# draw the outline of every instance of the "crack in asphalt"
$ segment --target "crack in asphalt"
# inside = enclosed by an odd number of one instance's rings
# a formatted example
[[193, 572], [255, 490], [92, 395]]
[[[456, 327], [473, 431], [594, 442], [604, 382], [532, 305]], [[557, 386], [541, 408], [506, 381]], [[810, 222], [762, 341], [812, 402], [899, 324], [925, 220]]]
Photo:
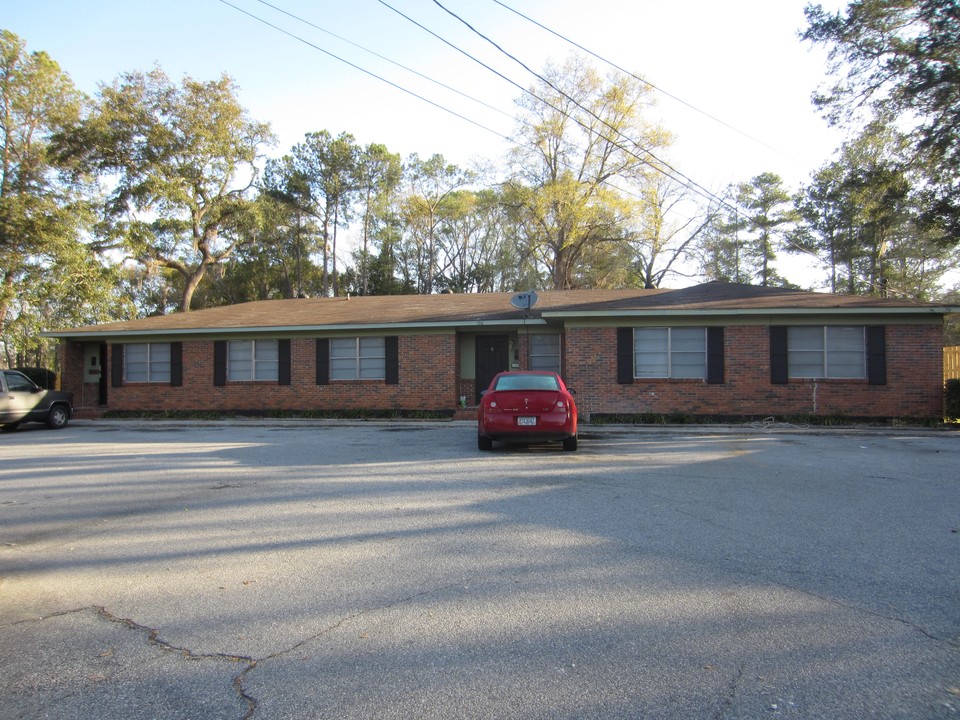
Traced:
[[780, 585], [798, 593], [816, 598], [826, 603], [833, 604], [846, 609], [862, 613], [880, 619], [901, 624], [912, 629], [936, 643], [945, 645], [949, 647], [960, 648], [960, 643], [957, 639], [941, 637], [913, 621], [903, 617], [882, 612], [838, 598], [824, 595], [804, 588], [797, 587], [779, 582]]
[[234, 686], [238, 693], [249, 703], [249, 709], [242, 720], [251, 720], [259, 706], [259, 700], [247, 694], [242, 687], [247, 675], [257, 667], [258, 663], [275, 659], [292, 653], [304, 646], [338, 629], [349, 622], [370, 614], [390, 609], [412, 601], [418, 598], [431, 595], [448, 590], [462, 583], [451, 583], [446, 585], [416, 593], [407, 596], [379, 606], [362, 609], [356, 612], [342, 617], [335, 623], [303, 639], [289, 647], [258, 659], [252, 660], [249, 664], [234, 680]]
[[80, 607], [49, 614], [42, 617], [13, 623], [15, 625], [28, 622], [40, 622], [54, 618], [92, 611], [104, 621], [121, 626], [145, 636], [148, 643], [166, 652], [177, 653], [190, 660], [208, 660], [234, 663], [246, 666], [232, 679], [232, 689], [247, 707], [240, 720], [252, 720], [260, 707], [260, 700], [246, 691], [245, 684], [248, 675], [261, 663], [283, 657], [361, 617], [393, 608], [423, 597], [435, 594], [463, 584], [458, 582], [415, 593], [375, 607], [365, 608], [344, 616], [331, 625], [300, 640], [287, 648], [259, 657], [220, 652], [212, 653], [197, 652], [186, 647], [176, 645], [162, 638], [159, 629], [149, 627], [132, 619], [116, 615], [103, 606]]
[[[907, 618], [875, 610], [860, 604], [820, 593], [774, 577], [768, 573], [759, 572], [741, 562], [735, 562], [739, 572], [749, 577], [759, 578], [776, 586], [820, 600], [826, 603], [881, 619], [902, 624], [912, 629], [931, 640], [952, 647], [960, 647], [960, 638], [947, 638], [939, 636], [930, 630]], [[752, 533], [747, 529], [728, 525], [717, 521], [701, 513], [678, 507], [675, 498], [651, 492], [651, 496], [662, 501], [667, 510], [699, 520], [705, 524], [733, 535], [744, 535], [762, 541], [766, 538], [763, 534]], [[641, 548], [641, 545], [633, 541], [621, 541], [621, 546], [633, 549]], [[694, 556], [687, 556], [687, 560], [699, 563], [700, 559]]]
[[102, 618], [111, 623], [118, 624], [136, 632], [145, 633], [149, 643], [158, 647], [165, 651], [178, 653], [191, 660], [209, 660], [226, 661], [236, 663], [244, 663], [248, 666], [233, 679], [232, 686], [241, 699], [247, 705], [247, 711], [243, 716], [244, 720], [251, 719], [258, 706], [257, 699], [247, 694], [244, 689], [241, 680], [249, 671], [255, 667], [258, 661], [254, 658], [247, 656], [224, 653], [197, 653], [187, 648], [175, 645], [162, 639], [159, 630], [139, 623], [129, 618], [123, 618], [112, 613], [103, 606], [93, 606], [93, 610]]
[[713, 717], [713, 720], [723, 720], [727, 713], [732, 707], [738, 693], [740, 684], [744, 674], [744, 664], [741, 663], [727, 685], [727, 692]]

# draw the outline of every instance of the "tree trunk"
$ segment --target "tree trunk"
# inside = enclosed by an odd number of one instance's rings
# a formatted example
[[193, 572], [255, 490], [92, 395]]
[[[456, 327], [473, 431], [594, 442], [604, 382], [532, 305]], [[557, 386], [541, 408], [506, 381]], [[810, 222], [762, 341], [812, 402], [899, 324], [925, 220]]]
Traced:
[[207, 268], [206, 264], [202, 263], [191, 273], [184, 273], [185, 283], [183, 294], [180, 307], [180, 312], [189, 312], [191, 309], [192, 298], [196, 290], [204, 276]]

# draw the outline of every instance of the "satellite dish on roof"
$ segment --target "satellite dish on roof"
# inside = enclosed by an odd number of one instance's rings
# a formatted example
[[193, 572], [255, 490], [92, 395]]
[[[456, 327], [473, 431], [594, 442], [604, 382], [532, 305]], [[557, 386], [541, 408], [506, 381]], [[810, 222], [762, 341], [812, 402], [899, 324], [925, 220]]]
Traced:
[[531, 291], [518, 293], [513, 296], [510, 301], [511, 305], [518, 309], [524, 310], [528, 310], [536, 304], [539, 298], [536, 292], [531, 290]]

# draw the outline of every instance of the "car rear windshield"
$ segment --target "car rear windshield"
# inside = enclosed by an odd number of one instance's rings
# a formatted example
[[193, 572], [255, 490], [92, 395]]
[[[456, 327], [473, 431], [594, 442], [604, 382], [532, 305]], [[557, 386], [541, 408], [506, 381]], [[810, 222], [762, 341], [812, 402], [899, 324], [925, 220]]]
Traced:
[[528, 390], [536, 390], [559, 391], [559, 385], [556, 377], [551, 375], [507, 375], [499, 378], [495, 387], [495, 391]]

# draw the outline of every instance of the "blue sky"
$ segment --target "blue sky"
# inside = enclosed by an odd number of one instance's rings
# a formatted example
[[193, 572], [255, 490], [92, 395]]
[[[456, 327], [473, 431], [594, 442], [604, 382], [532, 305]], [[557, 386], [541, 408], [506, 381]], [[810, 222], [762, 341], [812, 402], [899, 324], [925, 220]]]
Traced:
[[[402, 155], [439, 153], [464, 166], [473, 158], [498, 159], [508, 147], [498, 136], [510, 134], [517, 88], [480, 67], [375, 0], [325, 1], [275, 0], [271, 3], [329, 32], [324, 32], [284, 15], [258, 0], [229, 0], [232, 4], [283, 28], [309, 42], [456, 111], [495, 131], [485, 131], [412, 97], [266, 25], [217, 0], [168, 0], [161, 2], [36, 0], [4, 9], [2, 25], [21, 36], [32, 50], [46, 50], [85, 92], [126, 72], [159, 66], [173, 77], [215, 78], [225, 71], [239, 83], [241, 100], [257, 119], [269, 121], [281, 139], [272, 154], [283, 154], [308, 131], [351, 132], [360, 143], [381, 142]], [[796, 33], [803, 25], [803, 0], [629, 0], [503, 0], [507, 4], [595, 52], [639, 74], [671, 94], [736, 128], [738, 133], [659, 93], [656, 112], [677, 138], [669, 155], [679, 170], [713, 191], [765, 171], [777, 172], [794, 187], [825, 161], [841, 139], [813, 111], [808, 98], [824, 76], [824, 53], [800, 43]], [[491, 0], [440, 0], [537, 71], [549, 60], [562, 61], [573, 48], [514, 15]], [[471, 33], [430, 0], [389, 0], [389, 4], [503, 72], [524, 88], [532, 85], [533, 77]], [[477, 106], [332, 36], [338, 35], [485, 101], [502, 112]]]

